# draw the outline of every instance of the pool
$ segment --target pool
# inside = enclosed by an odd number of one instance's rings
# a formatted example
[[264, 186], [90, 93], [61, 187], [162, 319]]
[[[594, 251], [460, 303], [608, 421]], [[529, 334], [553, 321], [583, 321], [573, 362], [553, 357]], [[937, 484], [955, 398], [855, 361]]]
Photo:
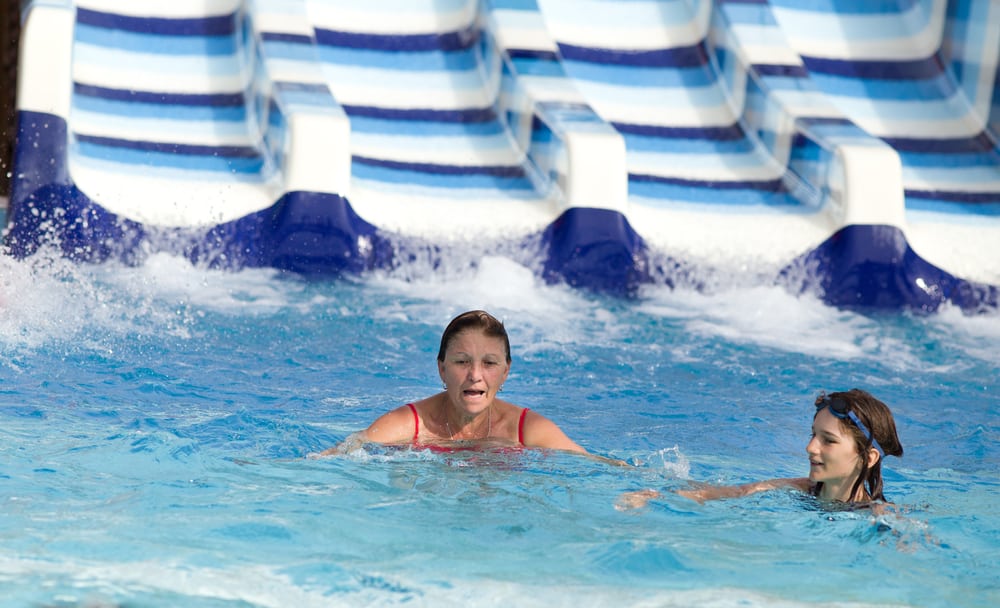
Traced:
[[[263, 270], [228, 273], [198, 269], [181, 259], [154, 255], [143, 267], [79, 266], [42, 255], [23, 261], [0, 257], [0, 470], [4, 516], [0, 521], [0, 606], [280, 607], [343, 606], [920, 606], [977, 607], [1000, 604], [1000, 398], [1000, 316], [967, 317], [951, 309], [929, 317], [845, 313], [771, 287], [715, 287], [700, 292], [651, 287], [628, 302], [539, 283], [532, 272], [501, 256], [455, 261], [446, 273], [417, 268], [336, 281], [307, 282]], [[515, 360], [504, 396], [547, 415], [590, 451], [635, 462], [628, 470], [564, 453], [443, 454], [372, 448], [336, 458], [307, 458], [367, 425], [380, 412], [439, 390], [434, 361], [441, 329], [453, 315], [482, 306], [507, 321]], [[886, 493], [903, 514], [876, 519], [865, 513], [824, 512], [796, 494], [781, 492], [700, 505], [669, 493], [640, 511], [614, 508], [621, 492], [644, 488], [675, 489], [693, 480], [725, 483], [803, 474], [813, 398], [819, 391], [866, 387], [893, 407], [906, 454], [886, 463]]]

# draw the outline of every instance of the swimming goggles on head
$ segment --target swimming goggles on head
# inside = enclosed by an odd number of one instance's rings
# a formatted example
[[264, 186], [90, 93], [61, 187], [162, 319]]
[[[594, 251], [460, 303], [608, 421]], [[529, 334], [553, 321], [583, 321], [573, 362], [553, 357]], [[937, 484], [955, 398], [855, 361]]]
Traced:
[[846, 419], [852, 422], [866, 435], [868, 442], [872, 445], [879, 451], [880, 455], [884, 456], [884, 452], [878, 442], [870, 431], [852, 411], [850, 403], [839, 397], [830, 398], [824, 396], [822, 400], [819, 404], [817, 408], [827, 407], [834, 416], [840, 419]]

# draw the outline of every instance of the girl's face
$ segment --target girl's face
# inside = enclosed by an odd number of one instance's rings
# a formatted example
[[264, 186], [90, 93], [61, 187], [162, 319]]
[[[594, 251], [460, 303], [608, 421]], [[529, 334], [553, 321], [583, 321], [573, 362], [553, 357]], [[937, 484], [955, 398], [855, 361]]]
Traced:
[[840, 420], [824, 407], [815, 416], [812, 428], [812, 437], [806, 447], [810, 465], [809, 479], [814, 483], [824, 482], [824, 494], [830, 492], [834, 494], [822, 498], [848, 501], [854, 498], [848, 495], [861, 471], [862, 463], [861, 457], [858, 453], [853, 435], [842, 427]]
[[506, 379], [509, 372], [509, 366], [506, 360], [505, 347], [502, 339], [486, 336], [481, 330], [471, 329], [457, 334], [448, 345], [443, 362], [439, 361], [439, 374], [446, 387], [448, 396], [452, 403], [469, 415], [475, 415], [485, 410], [492, 404], [497, 393]]

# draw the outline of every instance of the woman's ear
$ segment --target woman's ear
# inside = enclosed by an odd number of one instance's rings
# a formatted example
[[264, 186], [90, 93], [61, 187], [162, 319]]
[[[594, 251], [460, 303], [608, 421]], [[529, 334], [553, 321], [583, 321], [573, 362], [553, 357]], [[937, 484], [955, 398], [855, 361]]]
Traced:
[[872, 447], [867, 450], [868, 469], [872, 468], [880, 461], [881, 457], [881, 453], [876, 448]]

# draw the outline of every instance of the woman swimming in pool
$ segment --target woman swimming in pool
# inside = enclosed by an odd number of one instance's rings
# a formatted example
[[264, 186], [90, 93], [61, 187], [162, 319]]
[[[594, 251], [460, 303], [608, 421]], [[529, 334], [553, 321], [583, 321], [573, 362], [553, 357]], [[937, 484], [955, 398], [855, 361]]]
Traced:
[[511, 361], [509, 340], [503, 323], [485, 311], [474, 310], [463, 313], [452, 320], [443, 332], [437, 357], [438, 369], [444, 390], [432, 396], [397, 408], [379, 417], [367, 429], [348, 438], [343, 444], [327, 450], [321, 455], [341, 453], [366, 442], [450, 449], [470, 445], [519, 446], [556, 449], [586, 454], [586, 450], [567, 437], [557, 425], [538, 413], [497, 398], [510, 371]]
[[[716, 499], [740, 497], [783, 487], [794, 488], [830, 503], [843, 503], [857, 508], [887, 502], [884, 496], [881, 468], [884, 455], [902, 457], [903, 449], [898, 437], [893, 416], [887, 405], [867, 392], [856, 388], [849, 391], [821, 395], [817, 398], [811, 438], [806, 447], [809, 463], [809, 477], [774, 479], [733, 486], [702, 486], [676, 492], [699, 502]], [[628, 508], [642, 507], [650, 499], [660, 495], [654, 489], [625, 494], [619, 502], [619, 507]]]

